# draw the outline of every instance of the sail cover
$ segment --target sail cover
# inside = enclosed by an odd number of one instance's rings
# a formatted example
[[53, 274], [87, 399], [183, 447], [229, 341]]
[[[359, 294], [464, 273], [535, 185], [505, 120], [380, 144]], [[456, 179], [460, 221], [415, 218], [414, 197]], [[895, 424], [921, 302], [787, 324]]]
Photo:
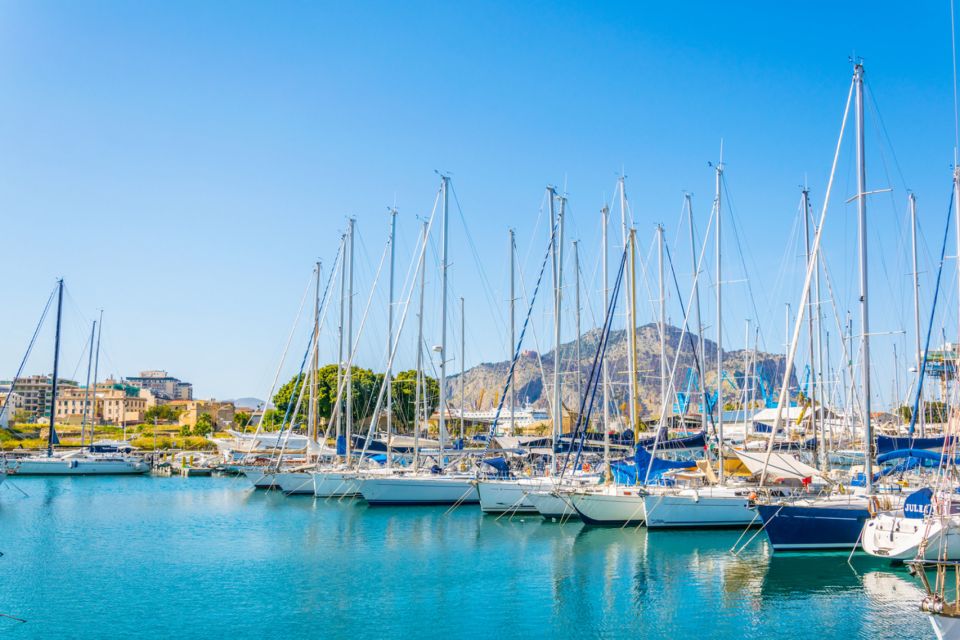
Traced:
[[945, 447], [946, 437], [930, 437], [924, 438], [898, 437], [879, 435], [876, 439], [878, 453], [885, 453], [897, 450], [908, 449], [914, 449], [937, 450]]
[[[769, 464], [767, 468], [767, 477], [774, 480], [784, 480], [788, 479], [801, 480], [808, 478], [821, 478], [818, 470], [800, 461], [791, 455], [773, 452], [769, 457]], [[755, 452], [736, 450], [736, 454], [752, 474], [757, 475], [762, 473], [765, 461], [767, 456], [766, 452]]]

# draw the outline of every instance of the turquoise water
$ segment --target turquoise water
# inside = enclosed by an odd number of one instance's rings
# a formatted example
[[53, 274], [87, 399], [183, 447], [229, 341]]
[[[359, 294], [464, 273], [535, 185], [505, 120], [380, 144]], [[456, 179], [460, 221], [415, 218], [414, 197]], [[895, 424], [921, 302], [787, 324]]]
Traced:
[[764, 543], [755, 543], [737, 559], [728, 552], [740, 532], [656, 532], [583, 528], [579, 523], [553, 524], [534, 518], [494, 519], [469, 506], [446, 515], [443, 508], [369, 508], [361, 503], [326, 501], [249, 490], [243, 478], [15, 478], [26, 497], [11, 487], [0, 487], [0, 612], [27, 619], [24, 625], [0, 618], [0, 634], [23, 638], [385, 638], [394, 637], [449, 638], [533, 637], [570, 638], [793, 638], [932, 638], [930, 626], [917, 609], [920, 593], [906, 571], [859, 557], [851, 570], [843, 554], [770, 557]]

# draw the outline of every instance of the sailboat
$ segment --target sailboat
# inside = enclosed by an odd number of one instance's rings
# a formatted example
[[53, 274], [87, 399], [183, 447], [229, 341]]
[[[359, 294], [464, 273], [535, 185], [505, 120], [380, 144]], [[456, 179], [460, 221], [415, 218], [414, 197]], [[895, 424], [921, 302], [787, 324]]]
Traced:
[[60, 444], [56, 429], [56, 403], [58, 382], [63, 293], [63, 280], [59, 279], [57, 286], [57, 307], [53, 371], [51, 383], [49, 414], [49, 425], [46, 454], [9, 459], [7, 463], [7, 471], [18, 476], [41, 475], [73, 476], [84, 475], [123, 475], [142, 474], [150, 471], [150, 465], [142, 458], [119, 452], [98, 452], [80, 450], [68, 452], [55, 452], [54, 447]]

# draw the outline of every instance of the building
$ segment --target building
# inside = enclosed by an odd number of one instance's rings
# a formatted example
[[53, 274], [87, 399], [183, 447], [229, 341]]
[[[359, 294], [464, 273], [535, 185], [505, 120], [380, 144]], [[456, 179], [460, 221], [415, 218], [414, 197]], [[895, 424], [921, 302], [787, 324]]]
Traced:
[[14, 413], [23, 409], [23, 397], [18, 393], [12, 391], [9, 384], [0, 384], [0, 428], [9, 428], [10, 422], [14, 417]]
[[169, 375], [167, 371], [161, 370], [140, 371], [140, 375], [126, 378], [128, 384], [141, 388], [147, 389], [158, 399], [163, 401], [182, 400], [193, 400], [193, 387], [191, 383], [185, 382]]
[[[32, 422], [38, 422], [49, 418], [50, 412], [50, 401], [49, 397], [52, 384], [52, 375], [35, 375], [21, 378], [16, 381], [15, 388], [12, 381], [0, 381], [0, 387], [13, 391], [20, 396], [22, 404], [19, 408], [27, 412]], [[58, 396], [71, 389], [75, 389], [79, 386], [76, 381], [60, 378], [58, 382]]]
[[109, 424], [122, 425], [142, 422], [146, 409], [156, 403], [151, 391], [109, 379], [95, 386], [95, 393], [89, 394], [86, 387], [71, 387], [58, 394], [56, 406], [56, 420], [62, 423], [82, 423], [84, 407], [93, 405], [94, 414], [93, 423], [98, 424]]
[[171, 406], [180, 411], [179, 424], [193, 429], [200, 415], [207, 414], [213, 418], [217, 429], [224, 429], [230, 426], [233, 422], [236, 409], [232, 402], [220, 402], [212, 400], [175, 400], [167, 403]]

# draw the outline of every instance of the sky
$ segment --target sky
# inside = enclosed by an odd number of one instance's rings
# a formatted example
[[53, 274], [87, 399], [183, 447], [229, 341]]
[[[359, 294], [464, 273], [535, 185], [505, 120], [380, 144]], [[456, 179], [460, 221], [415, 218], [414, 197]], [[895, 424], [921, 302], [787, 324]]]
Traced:
[[[102, 373], [126, 376], [161, 368], [193, 384], [200, 397], [267, 396], [317, 259], [329, 277], [348, 216], [356, 218], [354, 307], [358, 365], [383, 370], [386, 349], [386, 266], [373, 286], [389, 231], [389, 208], [397, 207], [396, 322], [412, 298], [397, 352], [397, 368], [413, 367], [417, 302], [407, 286], [421, 222], [433, 211], [441, 171], [451, 176], [449, 370], [507, 358], [508, 228], [515, 228], [523, 290], [530, 295], [549, 239], [543, 190], [551, 184], [567, 195], [563, 340], [574, 337], [572, 240], [579, 240], [583, 328], [596, 325], [601, 314], [600, 208], [611, 206], [611, 270], [622, 249], [617, 177], [625, 174], [630, 225], [636, 227], [641, 261], [638, 325], [656, 317], [655, 225], [663, 224], [681, 294], [669, 290], [667, 315], [680, 325], [693, 272], [682, 195], [691, 192], [699, 243], [708, 224], [722, 140], [725, 190], [722, 211], [724, 348], [743, 348], [747, 318], [761, 329], [760, 348], [783, 352], [785, 302], [796, 308], [802, 285], [802, 230], [798, 216], [801, 184], [809, 185], [814, 213], [819, 217], [852, 73], [851, 56], [863, 57], [867, 82], [866, 130], [868, 190], [886, 190], [869, 197], [870, 312], [876, 401], [907, 394], [914, 341], [907, 192], [917, 194], [920, 219], [921, 314], [926, 325], [947, 212], [955, 135], [949, 2], [873, 4], [869, 11], [845, 3], [602, 3], [46, 2], [0, 3], [0, 216], [5, 262], [0, 377], [13, 377], [57, 277], [66, 279], [62, 374], [83, 378], [90, 322], [104, 309]], [[852, 136], [846, 135], [822, 239], [832, 287], [819, 298], [842, 316], [852, 310], [858, 335], [856, 205], [845, 201], [857, 191]], [[425, 341], [440, 344], [439, 221], [427, 255]], [[953, 260], [943, 280], [932, 345], [956, 334], [957, 277]], [[525, 347], [549, 351], [552, 329], [546, 291], [534, 305]], [[716, 339], [714, 252], [709, 237], [702, 287], [707, 337]], [[53, 330], [49, 317], [24, 373], [49, 373]], [[333, 286], [320, 360], [335, 362], [339, 291]], [[301, 317], [280, 375], [294, 374], [306, 348], [306, 319]], [[465, 360], [460, 355], [460, 297], [465, 305]], [[833, 360], [839, 362], [836, 321], [831, 312]], [[520, 296], [517, 318], [527, 313], [527, 297]], [[952, 233], [947, 256], [957, 256]]]

